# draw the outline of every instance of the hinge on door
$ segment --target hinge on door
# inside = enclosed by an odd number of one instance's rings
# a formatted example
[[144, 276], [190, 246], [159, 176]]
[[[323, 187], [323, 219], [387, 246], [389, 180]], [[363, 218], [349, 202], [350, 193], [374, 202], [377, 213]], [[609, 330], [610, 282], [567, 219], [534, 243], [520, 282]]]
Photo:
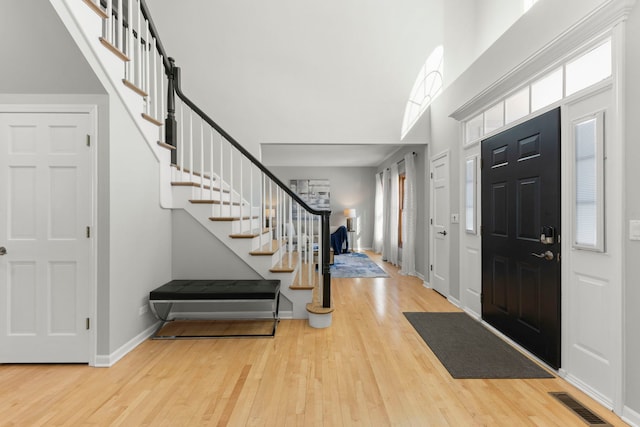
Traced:
[[91, 231], [90, 226], [87, 226], [86, 229], [86, 238], [90, 238], [91, 236]]
[[86, 330], [89, 330], [90, 328], [90, 319], [88, 316], [86, 319]]
[[433, 265], [430, 265], [430, 271], [433, 271]]
[[430, 178], [433, 179], [434, 175], [433, 177], [433, 172], [430, 173]]
[[430, 222], [430, 224], [433, 225], [433, 220], [431, 217]]
[[481, 158], [480, 161], [480, 167], [482, 171], [484, 164], [484, 159]]
[[86, 137], [86, 143], [87, 147], [90, 147], [91, 145], [91, 139], [89, 134], [87, 134]]

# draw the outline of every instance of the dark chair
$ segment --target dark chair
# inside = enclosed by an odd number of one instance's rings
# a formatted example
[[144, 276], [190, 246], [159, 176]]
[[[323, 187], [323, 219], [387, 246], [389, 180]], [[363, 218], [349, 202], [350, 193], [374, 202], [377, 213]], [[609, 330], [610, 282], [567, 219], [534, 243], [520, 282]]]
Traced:
[[[347, 230], [345, 226], [340, 226], [336, 231], [332, 233], [330, 237], [331, 241], [331, 246], [333, 249], [335, 254], [347, 253], [349, 250], [348, 238], [348, 234]], [[344, 245], [344, 250], [342, 249]]]

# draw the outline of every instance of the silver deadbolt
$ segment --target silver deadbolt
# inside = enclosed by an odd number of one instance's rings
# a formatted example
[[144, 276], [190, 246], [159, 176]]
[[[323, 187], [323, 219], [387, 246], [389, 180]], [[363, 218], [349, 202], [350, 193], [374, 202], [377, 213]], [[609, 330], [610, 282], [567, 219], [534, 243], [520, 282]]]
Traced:
[[0, 247], [0, 256], [6, 255], [7, 251], [5, 247]]
[[531, 253], [531, 255], [541, 259], [552, 260], [554, 259], [554, 253], [549, 250], [548, 250], [543, 253], [539, 254], [533, 253]]

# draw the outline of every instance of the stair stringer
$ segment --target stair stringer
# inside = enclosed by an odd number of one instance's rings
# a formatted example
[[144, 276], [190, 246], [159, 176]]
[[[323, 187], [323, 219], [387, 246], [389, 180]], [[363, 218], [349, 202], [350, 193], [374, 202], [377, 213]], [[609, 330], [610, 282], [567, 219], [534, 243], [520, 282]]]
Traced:
[[[312, 302], [312, 290], [294, 290], [290, 288], [296, 275], [296, 271], [289, 273], [275, 273], [268, 270], [277, 262], [279, 253], [277, 252], [270, 256], [254, 256], [249, 253], [259, 248], [261, 238], [257, 237], [249, 239], [235, 239], [230, 237], [233, 228], [239, 229], [239, 221], [213, 221], [209, 220], [210, 207], [186, 203], [183, 209], [242, 260], [264, 279], [281, 280], [281, 293], [292, 303], [293, 319], [305, 319], [309, 317], [306, 308], [306, 304]], [[282, 245], [277, 251], [284, 251], [286, 246]]]

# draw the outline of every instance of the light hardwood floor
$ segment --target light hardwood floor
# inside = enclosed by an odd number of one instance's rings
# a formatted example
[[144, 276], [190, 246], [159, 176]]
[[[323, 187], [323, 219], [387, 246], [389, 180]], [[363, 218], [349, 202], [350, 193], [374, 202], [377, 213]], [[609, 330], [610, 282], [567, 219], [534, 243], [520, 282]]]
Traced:
[[372, 256], [390, 274], [390, 278], [333, 280], [334, 322], [329, 329], [313, 329], [303, 320], [282, 320], [274, 339], [241, 339], [146, 341], [111, 368], [96, 368], [74, 365], [0, 365], [0, 426], [62, 425], [187, 426], [216, 425], [243, 426], [457, 426], [585, 426], [583, 422], [549, 395], [549, 391], [567, 391], [612, 425], [625, 425], [619, 418], [561, 379], [505, 380], [453, 380], [405, 318], [402, 311], [459, 311], [444, 298], [423, 286], [421, 279], [399, 276], [396, 269]]

